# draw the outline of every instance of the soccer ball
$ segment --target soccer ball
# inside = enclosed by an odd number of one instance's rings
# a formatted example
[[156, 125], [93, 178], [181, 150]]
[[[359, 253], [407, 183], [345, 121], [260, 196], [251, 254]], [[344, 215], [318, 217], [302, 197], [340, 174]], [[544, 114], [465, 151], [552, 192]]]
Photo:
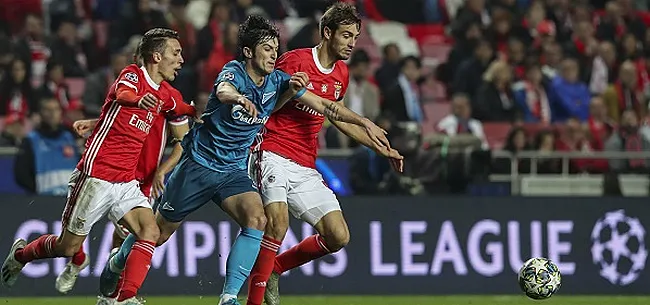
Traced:
[[546, 258], [532, 258], [525, 262], [518, 275], [518, 279], [519, 285], [523, 292], [531, 299], [540, 300], [550, 298], [554, 293], [558, 291], [561, 285], [561, 276], [558, 266]]

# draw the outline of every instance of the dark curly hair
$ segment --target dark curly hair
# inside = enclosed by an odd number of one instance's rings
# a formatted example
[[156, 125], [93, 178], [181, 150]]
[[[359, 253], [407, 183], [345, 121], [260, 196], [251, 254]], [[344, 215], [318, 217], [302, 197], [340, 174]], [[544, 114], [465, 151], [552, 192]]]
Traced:
[[166, 45], [166, 41], [169, 39], [180, 39], [178, 32], [170, 29], [164, 28], [155, 28], [146, 32], [141, 39], [139, 44], [138, 44], [135, 58], [139, 58], [145, 62], [149, 62], [152, 60], [153, 54], [157, 52], [160, 53], [164, 52]]
[[332, 32], [336, 32], [340, 25], [349, 25], [356, 24], [358, 29], [360, 30], [361, 24], [361, 19], [359, 16], [355, 6], [347, 3], [341, 2], [337, 2], [327, 9], [320, 19], [320, 24], [319, 28], [321, 37], [324, 37], [324, 31], [325, 27], [329, 28]]
[[239, 41], [240, 51], [247, 47], [254, 51], [256, 46], [272, 39], [280, 37], [278, 29], [270, 21], [263, 17], [258, 15], [249, 15], [245, 22], [240, 25], [238, 37]]

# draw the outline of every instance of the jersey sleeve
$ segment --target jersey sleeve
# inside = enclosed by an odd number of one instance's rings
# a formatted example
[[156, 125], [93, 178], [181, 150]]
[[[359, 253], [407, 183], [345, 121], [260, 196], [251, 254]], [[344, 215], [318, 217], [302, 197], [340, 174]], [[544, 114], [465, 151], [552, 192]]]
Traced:
[[301, 60], [297, 53], [292, 51], [290, 51], [285, 53], [277, 60], [276, 65], [276, 69], [277, 69], [291, 75], [299, 71], [301, 66], [300, 67]]
[[[166, 120], [172, 125], [183, 125], [187, 123], [188, 123], [188, 119], [187, 115], [175, 115], [172, 111], [168, 111], [165, 115]], [[175, 104], [180, 103], [185, 103], [181, 94], [178, 90], [172, 89], [171, 91], [171, 95], [170, 97]]]
[[[282, 95], [285, 91], [289, 89], [289, 83], [291, 76], [288, 74], [280, 70], [277, 70], [278, 84], [279, 84], [277, 94], [278, 97]], [[297, 99], [303, 96], [306, 91], [306, 88], [303, 88], [297, 92], [292, 99]]]
[[135, 65], [130, 65], [122, 70], [116, 82], [116, 91], [126, 89], [131, 89], [136, 95], [140, 94], [140, 81], [139, 76], [138, 69]]
[[242, 70], [238, 68], [236, 62], [230, 62], [225, 65], [215, 81], [214, 88], [216, 88], [221, 82], [226, 82], [232, 85], [240, 93], [244, 91], [245, 84], [244, 79], [244, 75], [242, 75]]

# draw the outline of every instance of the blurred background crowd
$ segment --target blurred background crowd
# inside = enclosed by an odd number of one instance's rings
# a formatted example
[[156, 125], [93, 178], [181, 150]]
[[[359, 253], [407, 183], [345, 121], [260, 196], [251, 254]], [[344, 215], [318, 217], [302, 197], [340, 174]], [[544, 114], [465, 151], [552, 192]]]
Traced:
[[[346, 184], [357, 194], [389, 193], [394, 194], [472, 193], [499, 193], [499, 187], [481, 187], [502, 173], [509, 184], [516, 175], [556, 174], [565, 177], [572, 174], [604, 175], [604, 181], [615, 181], [606, 188], [611, 194], [622, 193], [616, 174], [625, 173], [647, 174], [650, 158], [642, 153], [650, 148], [650, 127], [648, 123], [648, 103], [650, 99], [650, 16], [647, 12], [650, 0], [581, 1], [577, 0], [351, 0], [364, 18], [362, 33], [349, 63], [350, 84], [343, 102], [352, 110], [375, 121], [390, 132], [392, 143], [406, 156], [405, 173], [398, 176], [391, 172], [388, 163], [370, 150], [362, 148], [327, 124], [323, 129], [321, 147], [346, 161]], [[34, 179], [38, 171], [75, 166], [83, 143], [67, 130], [74, 120], [98, 117], [108, 88], [120, 70], [129, 64], [140, 34], [153, 27], [170, 27], [180, 32], [185, 64], [174, 84], [188, 101], [206, 102], [213, 81], [223, 65], [237, 56], [237, 25], [250, 14], [261, 14], [275, 21], [281, 32], [282, 51], [313, 46], [319, 43], [318, 17], [333, 1], [305, 0], [0, 0], [0, 145], [18, 147], [14, 168], [16, 182], [29, 192], [39, 192]], [[50, 152], [38, 148], [53, 140], [62, 148], [64, 162], [48, 157]], [[630, 152], [627, 157], [596, 157], [598, 152]]]

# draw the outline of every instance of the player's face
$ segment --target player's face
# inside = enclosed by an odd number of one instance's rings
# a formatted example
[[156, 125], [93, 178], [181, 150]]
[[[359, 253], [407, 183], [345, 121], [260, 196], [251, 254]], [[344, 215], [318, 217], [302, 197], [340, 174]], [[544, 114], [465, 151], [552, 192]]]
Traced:
[[279, 43], [277, 38], [273, 38], [263, 42], [259, 44], [255, 47], [254, 54], [252, 61], [257, 70], [262, 71], [265, 76], [273, 72], [276, 62]]
[[182, 49], [180, 44], [178, 40], [174, 39], [168, 39], [166, 43], [166, 47], [164, 51], [161, 55], [162, 58], [159, 64], [159, 70], [165, 80], [169, 82], [173, 81], [178, 74], [178, 72], [181, 68], [184, 61], [182, 55]]
[[355, 46], [360, 34], [356, 24], [352, 24], [350, 25], [341, 25], [336, 31], [331, 33], [331, 37], [328, 39], [329, 47], [330, 52], [336, 56], [340, 60], [345, 60], [349, 59]]

